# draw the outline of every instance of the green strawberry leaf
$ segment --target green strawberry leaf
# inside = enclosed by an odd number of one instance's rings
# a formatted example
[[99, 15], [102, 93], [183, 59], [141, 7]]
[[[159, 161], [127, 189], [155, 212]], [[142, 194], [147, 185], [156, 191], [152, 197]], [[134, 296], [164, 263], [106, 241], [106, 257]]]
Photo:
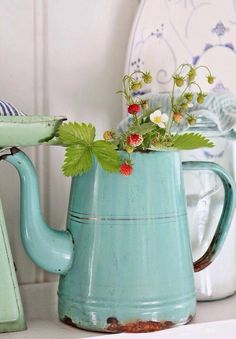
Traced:
[[90, 124], [86, 125], [88, 124], [82, 123], [80, 124], [76, 122], [70, 122], [68, 123], [63, 123], [59, 128], [58, 132], [59, 136], [59, 140], [65, 145], [71, 145], [76, 144], [82, 141], [90, 146], [93, 142], [95, 137], [95, 127]]
[[95, 155], [97, 159], [97, 160], [103, 169], [108, 171], [111, 172], [118, 172], [120, 167], [121, 159], [117, 151], [116, 150], [116, 146], [106, 141], [102, 140], [99, 140], [95, 141], [92, 147], [92, 151]]
[[131, 133], [137, 133], [143, 135], [144, 135], [151, 132], [156, 129], [156, 127], [153, 123], [149, 122], [147, 123], [143, 123], [143, 124], [139, 126], [135, 126], [130, 129]]
[[88, 146], [82, 143], [80, 144], [72, 145], [67, 147], [66, 149], [64, 162], [62, 168], [62, 170], [65, 176], [72, 176], [81, 175], [86, 172], [89, 171], [92, 166], [92, 156], [91, 147]]
[[173, 147], [180, 150], [189, 150], [203, 147], [207, 147], [210, 148], [214, 146], [214, 143], [209, 140], [209, 139], [198, 133], [184, 133], [186, 134], [179, 135], [173, 139]]

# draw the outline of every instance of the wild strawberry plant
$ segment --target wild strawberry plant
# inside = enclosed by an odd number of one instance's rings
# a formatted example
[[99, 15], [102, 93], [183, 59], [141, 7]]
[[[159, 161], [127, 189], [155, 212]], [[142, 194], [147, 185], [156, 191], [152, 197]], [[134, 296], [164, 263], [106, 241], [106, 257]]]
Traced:
[[[149, 104], [148, 99], [144, 99], [134, 94], [141, 90], [144, 85], [152, 82], [152, 75], [148, 72], [136, 71], [129, 75], [125, 75], [122, 80], [122, 88], [118, 93], [122, 93], [127, 105], [127, 110], [131, 118], [131, 120], [125, 132], [119, 132], [116, 130], [109, 130], [104, 132], [104, 140], [95, 140], [95, 128], [90, 124], [79, 123], [75, 122], [63, 123], [60, 127], [58, 132], [59, 136], [59, 142], [66, 146], [66, 150], [64, 163], [62, 167], [64, 175], [69, 176], [80, 175], [87, 172], [92, 166], [94, 156], [102, 168], [110, 172], [119, 172], [123, 175], [127, 176], [132, 174], [133, 169], [132, 156], [132, 152], [142, 152], [172, 150], [189, 150], [202, 147], [214, 147], [213, 143], [202, 135], [198, 133], [191, 133], [177, 134], [172, 132], [172, 127], [181, 123], [185, 120], [190, 125], [196, 124], [196, 117], [191, 113], [191, 109], [194, 103], [202, 104], [207, 94], [203, 92], [197, 80], [198, 70], [203, 68], [206, 72], [206, 79], [209, 84], [213, 83], [215, 78], [206, 66], [201, 66], [195, 67], [189, 64], [181, 64], [172, 77], [173, 82], [172, 91], [170, 94], [170, 111], [165, 113], [160, 106], [153, 110], [149, 109]], [[127, 155], [123, 160], [120, 154], [121, 150], [126, 151]], [[176, 96], [176, 87], [180, 90]]]

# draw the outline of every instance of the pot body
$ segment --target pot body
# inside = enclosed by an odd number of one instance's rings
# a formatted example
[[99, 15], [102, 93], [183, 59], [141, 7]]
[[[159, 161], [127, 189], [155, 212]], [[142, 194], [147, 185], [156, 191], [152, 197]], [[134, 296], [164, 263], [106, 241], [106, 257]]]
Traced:
[[131, 332], [156, 330], [188, 322], [195, 313], [195, 294], [192, 257], [189, 238], [185, 197], [180, 157], [178, 152], [133, 153], [134, 169], [132, 176], [126, 177], [119, 174], [106, 173], [95, 161], [91, 171], [84, 175], [73, 178], [68, 213], [68, 227], [74, 239], [75, 253], [73, 265], [69, 272], [59, 280], [59, 316], [62, 321], [81, 328], [97, 331], [119, 332], [126, 331]]

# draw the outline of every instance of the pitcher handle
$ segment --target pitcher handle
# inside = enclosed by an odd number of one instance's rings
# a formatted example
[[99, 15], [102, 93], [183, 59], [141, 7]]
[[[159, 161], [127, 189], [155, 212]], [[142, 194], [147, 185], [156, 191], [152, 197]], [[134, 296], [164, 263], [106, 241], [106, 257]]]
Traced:
[[235, 183], [233, 179], [230, 174], [225, 171], [222, 167], [217, 164], [212, 162], [196, 161], [187, 161], [182, 163], [184, 170], [192, 171], [193, 170], [205, 170], [212, 171], [219, 176], [223, 184], [224, 190], [224, 201], [223, 208], [215, 234], [208, 248], [204, 254], [197, 260], [193, 263], [195, 272], [198, 272], [207, 267], [211, 263], [212, 263], [218, 254], [225, 240], [227, 234], [234, 214], [234, 210], [236, 201], [236, 188]]

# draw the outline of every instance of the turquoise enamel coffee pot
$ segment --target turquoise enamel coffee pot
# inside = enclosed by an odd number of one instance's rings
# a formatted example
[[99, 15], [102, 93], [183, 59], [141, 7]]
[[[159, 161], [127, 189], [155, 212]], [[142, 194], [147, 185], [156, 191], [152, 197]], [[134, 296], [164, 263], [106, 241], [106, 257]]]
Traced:
[[[21, 237], [27, 253], [35, 263], [44, 269], [61, 275], [58, 292], [59, 300], [59, 315], [61, 320], [68, 324], [89, 330], [111, 332], [139, 332], [152, 331], [186, 323], [195, 315], [196, 302], [193, 272], [203, 269], [211, 263], [218, 253], [225, 239], [233, 215], [236, 198], [234, 181], [224, 169], [217, 164], [205, 162], [181, 162], [178, 152], [164, 152], [136, 153], [132, 155], [135, 166], [132, 176], [124, 177], [118, 173], [114, 174], [103, 171], [95, 161], [91, 170], [82, 176], [73, 177], [68, 212], [67, 230], [59, 231], [49, 227], [42, 218], [39, 199], [37, 176], [30, 159], [22, 152], [14, 147], [9, 154], [1, 157], [17, 168], [21, 183]], [[189, 236], [182, 168], [186, 170], [209, 170], [215, 172], [223, 183], [225, 194], [222, 214], [211, 244], [202, 257], [193, 263]]]

